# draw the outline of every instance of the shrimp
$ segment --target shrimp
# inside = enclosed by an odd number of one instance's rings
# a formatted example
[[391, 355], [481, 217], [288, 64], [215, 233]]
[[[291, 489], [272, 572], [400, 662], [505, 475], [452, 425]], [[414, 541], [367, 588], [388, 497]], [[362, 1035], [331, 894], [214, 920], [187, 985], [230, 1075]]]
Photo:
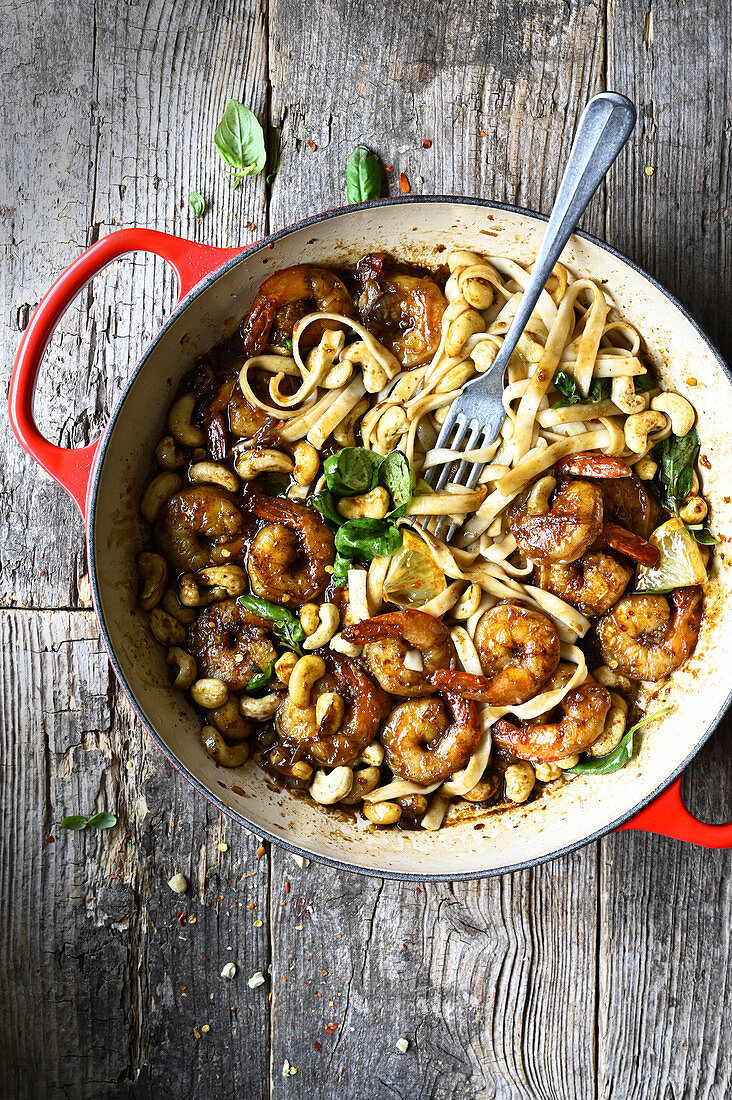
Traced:
[[612, 523], [604, 523], [600, 541], [604, 545], [609, 546], [644, 566], [656, 567], [660, 559], [660, 552], [658, 548], [632, 531], [623, 528]]
[[681, 666], [693, 652], [697, 644], [703, 608], [703, 593], [699, 586], [676, 589], [670, 596], [672, 608], [665, 596], [636, 594], [624, 597], [598, 622], [597, 631], [604, 662], [615, 671], [638, 680], [654, 682], [660, 680]]
[[549, 513], [529, 516], [527, 504], [529, 489], [519, 496], [508, 509], [509, 526], [519, 547], [532, 561], [571, 563], [580, 558], [601, 533], [603, 520], [603, 503], [601, 490], [590, 481], [567, 480], [560, 483], [554, 492]]
[[443, 693], [455, 719], [452, 723], [445, 702], [436, 696], [426, 699], [412, 699], [397, 706], [382, 729], [380, 737], [385, 753], [385, 760], [396, 776], [425, 786], [442, 781], [466, 765], [479, 742], [481, 733], [475, 704], [450, 691]]
[[270, 637], [270, 623], [244, 610], [235, 599], [230, 599], [212, 605], [202, 612], [192, 624], [188, 630], [187, 649], [196, 658], [200, 675], [219, 679], [235, 690], [243, 690], [257, 671], [266, 669], [278, 655]]
[[[500, 719], [492, 728], [492, 736], [495, 745], [521, 759], [537, 762], [555, 762], [582, 751], [597, 740], [603, 731], [606, 717], [611, 705], [610, 693], [589, 674], [583, 684], [567, 693], [557, 707], [563, 714], [560, 721], [518, 726], [506, 719]], [[561, 662], [546, 690], [553, 690], [566, 686], [574, 672], [570, 665]]]
[[643, 484], [636, 475], [622, 479], [612, 479], [604, 481], [600, 486], [603, 498], [603, 513], [605, 521], [610, 521], [631, 532], [646, 540], [660, 521], [660, 509], [658, 503], [646, 490]]
[[535, 585], [556, 595], [586, 615], [599, 615], [609, 610], [623, 594], [633, 575], [633, 569], [609, 553], [601, 551], [590, 551], [571, 564], [553, 563], [538, 563], [535, 572]]
[[517, 604], [505, 603], [496, 605], [482, 616], [475, 631], [475, 643], [485, 675], [481, 676], [465, 672], [445, 670], [433, 673], [429, 678], [437, 688], [455, 691], [463, 697], [498, 706], [518, 705], [534, 697], [556, 670], [560, 656], [560, 643], [556, 629], [551, 621], [542, 613]]
[[316, 511], [298, 503], [256, 495], [252, 500], [252, 512], [268, 522], [251, 541], [247, 561], [247, 568], [253, 593], [261, 597], [298, 606], [321, 595], [332, 579], [327, 567], [333, 564], [335, 553], [334, 537], [330, 529]]
[[587, 451], [568, 455], [558, 461], [555, 468], [559, 474], [602, 479], [621, 479], [630, 478], [632, 473], [631, 468], [625, 460], [616, 457], [595, 452]]
[[[280, 270], [263, 281], [248, 316], [241, 329], [244, 350], [250, 357], [259, 354], [268, 342], [272, 328], [276, 325], [278, 340], [292, 337], [297, 322], [308, 313], [313, 305], [318, 312], [332, 312], [351, 317], [355, 316], [355, 307], [347, 288], [334, 272], [324, 268], [306, 264], [300, 264]], [[343, 329], [342, 323], [330, 321], [314, 322], [303, 332], [301, 343], [306, 346], [317, 345], [326, 329]]]
[[229, 493], [216, 487], [202, 485], [188, 487], [173, 495], [163, 506], [154, 529], [154, 541], [173, 569], [183, 572], [195, 572], [214, 561], [213, 548], [235, 539], [242, 534], [243, 516], [240, 508]]
[[[341, 636], [347, 640], [364, 646], [364, 658], [369, 669], [382, 687], [392, 694], [411, 698], [429, 695], [436, 690], [428, 675], [436, 670], [454, 667], [456, 652], [447, 627], [438, 618], [417, 610], [403, 610], [384, 614], [345, 628]], [[405, 658], [410, 649], [417, 649], [422, 656], [423, 670], [405, 667]]]
[[381, 253], [374, 253], [362, 258], [356, 269], [362, 289], [358, 304], [359, 311], [374, 334], [396, 357], [404, 367], [411, 368], [428, 361], [433, 357], [440, 343], [442, 319], [447, 305], [446, 299], [432, 278], [396, 273], [386, 277], [383, 273], [385, 256]]
[[[389, 708], [388, 695], [350, 659], [327, 652], [324, 656], [327, 672], [314, 684], [310, 705], [303, 707], [296, 706], [289, 695], [285, 696], [276, 714], [275, 723], [280, 742], [290, 753], [293, 762], [298, 759], [307, 759], [316, 766], [333, 767], [351, 763], [363, 748], [375, 739], [379, 725]], [[319, 728], [316, 718], [317, 697], [330, 692], [339, 693], [345, 704], [343, 718], [334, 730], [326, 717]]]

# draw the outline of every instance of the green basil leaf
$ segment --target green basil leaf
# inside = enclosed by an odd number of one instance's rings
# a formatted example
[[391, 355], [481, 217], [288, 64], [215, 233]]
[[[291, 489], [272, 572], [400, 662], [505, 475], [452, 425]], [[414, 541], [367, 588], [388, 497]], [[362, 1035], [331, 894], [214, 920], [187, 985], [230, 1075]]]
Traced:
[[592, 379], [586, 399], [580, 391], [574, 378], [567, 371], [558, 371], [553, 381], [554, 388], [564, 395], [564, 399], [554, 403], [551, 408], [561, 408], [581, 403], [598, 403], [610, 397], [611, 384], [609, 379]]
[[199, 192], [191, 191], [189, 198], [189, 202], [196, 218], [200, 220], [207, 210], [207, 205], [205, 200]]
[[656, 387], [657, 383], [652, 373], [648, 370], [643, 374], [638, 376], [634, 376], [633, 380], [634, 384], [634, 389], [636, 393], [646, 392]]
[[630, 762], [636, 750], [635, 735], [639, 729], [672, 709], [671, 704], [647, 715], [626, 731], [617, 747], [605, 756], [584, 760], [566, 771], [575, 774], [589, 774], [602, 775], [611, 773], [624, 767]]
[[102, 830], [108, 829], [114, 827], [117, 823], [118, 819], [114, 814], [107, 812], [99, 812], [87, 818], [87, 825]]
[[348, 521], [341, 526], [336, 534], [335, 541], [337, 551], [345, 558], [354, 558], [370, 562], [374, 557], [392, 555], [402, 544], [402, 535], [396, 524], [387, 520], [380, 520], [365, 518], [361, 518]]
[[611, 389], [611, 379], [594, 378], [591, 383], [589, 388], [587, 400], [591, 403], [599, 403], [609, 398]]
[[263, 475], [264, 494], [271, 497], [287, 498], [290, 484], [290, 478], [288, 474], [280, 473], [271, 470]]
[[300, 643], [305, 639], [305, 632], [297, 616], [290, 610], [264, 598], [251, 595], [245, 595], [238, 598], [238, 603], [251, 613], [271, 622], [273, 635], [286, 647], [301, 655]]
[[382, 189], [382, 172], [381, 165], [378, 159], [366, 146], [359, 144], [354, 149], [348, 159], [346, 169], [346, 188], [348, 203], [358, 203], [370, 201], [380, 198]]
[[330, 456], [324, 462], [324, 472], [328, 489], [337, 496], [353, 496], [368, 492], [376, 486], [379, 468], [384, 461], [384, 457], [363, 447], [345, 447]]
[[283, 345], [287, 351], [289, 351], [292, 355], [293, 349], [293, 342], [292, 338], [284, 338]]
[[323, 490], [312, 495], [307, 501], [308, 506], [316, 509], [328, 522], [332, 526], [336, 529], [346, 521], [337, 511], [335, 502], [330, 490]]
[[266, 669], [262, 669], [258, 666], [254, 665], [251, 670], [253, 674], [244, 689], [245, 694], [252, 694], [267, 687], [270, 683], [274, 674], [275, 661], [273, 659]]
[[697, 525], [687, 525], [687, 529], [696, 542], [702, 545], [711, 546], [717, 545], [720, 540], [713, 536], [711, 532], [701, 524]]
[[263, 130], [255, 115], [243, 104], [233, 99], [228, 102], [214, 136], [214, 145], [222, 158], [232, 171], [232, 185], [235, 189], [245, 176], [258, 174], [265, 167], [266, 155]]
[[415, 480], [413, 471], [405, 455], [399, 451], [393, 451], [385, 457], [378, 469], [378, 484], [386, 488], [391, 499], [392, 507], [389, 513], [389, 517], [398, 518], [404, 515], [413, 496], [415, 487]]
[[88, 823], [86, 817], [81, 815], [72, 815], [64, 818], [61, 823], [62, 828], [73, 831], [79, 831], [85, 829]]
[[337, 552], [334, 563], [334, 568], [332, 577], [333, 583], [336, 587], [344, 587], [348, 585], [348, 571], [353, 565], [352, 561]]
[[580, 399], [578, 388], [575, 380], [568, 372], [560, 370], [556, 374], [553, 380], [554, 388], [560, 392], [569, 401], [562, 403], [561, 401], [556, 407], [560, 407], [564, 404], [570, 404], [577, 403]]
[[650, 452], [650, 456], [659, 466], [651, 484], [655, 494], [663, 507], [674, 514], [678, 514], [681, 504], [690, 491], [693, 478], [694, 467], [700, 450], [700, 440], [697, 430], [693, 428], [682, 437], [671, 435], [656, 444]]

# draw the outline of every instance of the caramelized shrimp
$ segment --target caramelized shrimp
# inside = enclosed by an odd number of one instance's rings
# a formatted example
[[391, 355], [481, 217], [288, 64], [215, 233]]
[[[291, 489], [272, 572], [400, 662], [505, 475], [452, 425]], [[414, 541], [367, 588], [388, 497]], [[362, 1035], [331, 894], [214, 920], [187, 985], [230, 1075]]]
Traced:
[[321, 595], [331, 580], [327, 567], [333, 564], [335, 553], [334, 537], [330, 529], [316, 511], [298, 503], [256, 495], [251, 506], [254, 514], [268, 521], [252, 540], [247, 560], [247, 568], [253, 592], [267, 599], [286, 602], [298, 606]]
[[[375, 739], [379, 725], [389, 708], [388, 695], [350, 659], [329, 653], [324, 655], [327, 672], [313, 687], [310, 706], [302, 707], [295, 705], [289, 695], [285, 696], [276, 714], [275, 723], [280, 742], [286, 749], [291, 749], [292, 759], [307, 759], [317, 766], [333, 767], [351, 763], [362, 749]], [[319, 695], [336, 692], [344, 701], [344, 715], [337, 729], [329, 728], [327, 717], [319, 728], [316, 718], [316, 706]]]
[[499, 706], [509, 706], [521, 704], [536, 695], [556, 670], [560, 656], [560, 644], [557, 632], [552, 622], [542, 613], [517, 604], [503, 603], [489, 609], [479, 620], [474, 639], [485, 675], [481, 676], [453, 670], [443, 670], [432, 673], [429, 680], [439, 689], [449, 689], [466, 698]]
[[658, 503], [646, 490], [643, 484], [634, 474], [631, 477], [606, 480], [600, 486], [603, 498], [603, 513], [605, 521], [609, 521], [637, 534], [640, 538], [647, 539], [660, 521], [660, 509]]
[[665, 596], [636, 594], [624, 597], [598, 622], [597, 633], [605, 663], [615, 671], [638, 680], [655, 682], [679, 668], [695, 650], [698, 639], [703, 607], [702, 589], [696, 586], [676, 589], [670, 596], [671, 606]]
[[622, 479], [631, 477], [632, 471], [627, 462], [614, 456], [591, 452], [579, 452], [566, 456], [558, 461], [555, 468], [558, 473], [565, 475], [603, 479]]
[[[537, 762], [555, 762], [582, 751], [599, 738], [603, 731], [607, 713], [611, 705], [610, 693], [589, 675], [583, 684], [567, 693], [558, 706], [562, 716], [560, 720], [550, 723], [529, 724], [518, 726], [506, 719], [501, 719], [491, 728], [494, 744], [521, 759]], [[561, 663], [545, 690], [553, 690], [565, 686], [571, 678], [573, 670], [568, 664]]]
[[[334, 272], [324, 268], [306, 264], [281, 269], [263, 281], [248, 316], [241, 329], [244, 349], [248, 356], [259, 354], [268, 342], [272, 328], [276, 324], [278, 338], [291, 338], [297, 322], [311, 311], [339, 313], [352, 318], [355, 314], [354, 304], [346, 287]], [[332, 321], [315, 321], [305, 329], [301, 341], [304, 346], [310, 346], [318, 343], [326, 329], [342, 329], [342, 324]]]
[[[429, 695], [436, 690], [428, 675], [436, 670], [454, 667], [455, 649], [447, 627], [438, 618], [417, 610], [403, 610], [384, 614], [345, 628], [341, 637], [364, 646], [364, 658], [370, 671], [385, 690], [393, 694], [411, 698]], [[410, 649], [417, 649], [422, 656], [423, 670], [405, 667], [405, 658]]]
[[634, 561], [645, 566], [655, 567], [660, 559], [660, 552], [658, 548], [632, 531], [623, 528], [612, 523], [604, 523], [600, 540], [603, 545], [609, 546], [630, 558]]
[[620, 561], [611, 554], [603, 551], [590, 551], [573, 563], [538, 563], [535, 572], [535, 585], [559, 597], [586, 615], [599, 615], [610, 609], [623, 594], [633, 575], [633, 568]]
[[527, 503], [529, 494], [528, 489], [509, 506], [508, 514], [510, 527], [519, 547], [527, 557], [536, 562], [574, 562], [590, 547], [601, 533], [603, 520], [602, 491], [590, 481], [567, 480], [560, 483], [554, 492], [548, 514], [529, 515]]
[[436, 696], [425, 699], [412, 699], [397, 706], [382, 729], [380, 737], [385, 753], [385, 760], [396, 776], [425, 786], [442, 781], [465, 766], [480, 741], [480, 731], [475, 704], [451, 692], [445, 692], [444, 696], [452, 712], [452, 723], [444, 700]]
[[265, 670], [277, 656], [277, 652], [270, 638], [270, 623], [245, 611], [235, 599], [215, 603], [203, 611], [191, 625], [188, 632], [187, 649], [196, 658], [200, 675], [222, 680], [232, 689], [243, 690], [257, 670]]
[[175, 571], [194, 572], [213, 562], [212, 548], [235, 539], [242, 533], [243, 521], [241, 510], [229, 493], [216, 487], [203, 485], [188, 487], [173, 495], [163, 506], [154, 529], [155, 543]]
[[417, 366], [431, 359], [440, 344], [442, 318], [448, 302], [432, 278], [403, 274], [383, 275], [385, 254], [375, 253], [362, 258], [356, 269], [362, 290], [358, 303], [359, 311], [372, 332], [396, 357], [403, 366], [409, 368]]

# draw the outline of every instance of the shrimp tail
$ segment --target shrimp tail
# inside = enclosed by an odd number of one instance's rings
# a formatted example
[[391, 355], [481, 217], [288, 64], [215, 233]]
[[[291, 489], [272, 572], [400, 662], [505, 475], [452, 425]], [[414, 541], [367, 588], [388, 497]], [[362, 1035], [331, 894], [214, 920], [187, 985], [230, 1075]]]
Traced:
[[600, 454], [593, 452], [578, 452], [578, 453], [566, 456], [557, 462], [556, 469], [561, 474], [604, 479], [627, 478], [632, 476], [631, 467], [622, 459], [613, 456]]
[[656, 567], [660, 559], [660, 552], [658, 548], [636, 534], [612, 523], [604, 523], [600, 539], [603, 546], [607, 545], [644, 566]]
[[452, 690], [444, 689], [442, 692], [449, 704], [452, 710], [456, 724], [467, 728], [472, 731], [479, 731], [477, 709], [474, 701], [459, 694]]
[[295, 513], [291, 505], [284, 501], [260, 495], [251, 498], [251, 507], [254, 514], [270, 523], [279, 523], [285, 525], [291, 524]]
[[241, 325], [240, 332], [245, 353], [250, 357], [259, 354], [266, 345], [276, 314], [276, 308], [274, 302], [268, 301], [265, 297], [260, 295], [256, 300], [248, 317]]
[[404, 633], [404, 625], [402, 612], [392, 612], [368, 619], [347, 627], [340, 633], [345, 640], [361, 645], [386, 637], [402, 637]]
[[432, 672], [428, 678], [435, 687], [449, 698], [454, 709], [453, 698], [465, 701], [473, 701], [487, 703], [493, 703], [492, 681], [489, 677], [456, 670], [443, 669]]

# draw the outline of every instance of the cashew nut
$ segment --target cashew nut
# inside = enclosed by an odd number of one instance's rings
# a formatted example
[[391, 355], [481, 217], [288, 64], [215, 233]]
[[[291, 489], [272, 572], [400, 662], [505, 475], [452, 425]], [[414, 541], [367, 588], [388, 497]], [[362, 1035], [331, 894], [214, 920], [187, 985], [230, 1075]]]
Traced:
[[274, 746], [269, 755], [268, 766], [284, 776], [297, 782], [298, 786], [307, 785], [311, 781], [313, 773], [313, 767], [304, 760], [299, 760], [293, 763], [289, 762], [287, 754], [280, 748]]
[[228, 699], [228, 686], [218, 678], [203, 678], [194, 682], [190, 689], [191, 697], [194, 703], [207, 709], [213, 710], [222, 707]]
[[534, 764], [535, 774], [537, 781], [544, 783], [551, 782], [562, 777], [562, 769], [557, 765], [553, 763], [543, 762]]
[[396, 358], [384, 349], [384, 356], [386, 364], [378, 361], [364, 341], [356, 341], [347, 347], [341, 356], [341, 361], [360, 366], [364, 384], [367, 393], [377, 393], [399, 372], [401, 368]]
[[653, 432], [660, 431], [666, 428], [667, 422], [665, 415], [659, 412], [649, 410], [629, 415], [626, 420], [624, 431], [626, 444], [631, 451], [638, 454], [643, 454], [648, 448], [648, 437]]
[[260, 474], [267, 472], [277, 472], [288, 473], [292, 472], [294, 464], [291, 458], [280, 450], [268, 448], [256, 447], [237, 452], [235, 463], [235, 467], [240, 477], [244, 480], [250, 480]]
[[364, 764], [372, 766], [380, 767], [383, 762], [385, 754], [383, 747], [380, 742], [374, 741], [362, 749], [355, 761], [356, 765]]
[[225, 489], [235, 493], [239, 487], [239, 481], [235, 474], [225, 465], [211, 461], [201, 461], [193, 464], [189, 470], [189, 478], [193, 482], [219, 485]]
[[633, 465], [633, 471], [640, 480], [651, 480], [655, 477], [658, 467], [657, 463], [648, 456], [644, 456]]
[[590, 756], [597, 757], [605, 756], [616, 748], [625, 732], [628, 708], [627, 702], [615, 692], [611, 692], [611, 706], [606, 717], [603, 731], [597, 739], [586, 750]]
[[233, 741], [243, 740], [250, 735], [252, 728], [250, 722], [244, 719], [240, 713], [238, 703], [235, 697], [229, 697], [223, 705], [211, 711], [211, 719], [220, 732]]
[[303, 649], [307, 651], [323, 647], [333, 640], [340, 624], [340, 614], [336, 605], [332, 603], [323, 603], [318, 609], [319, 625], [306, 639], [303, 644]]
[[149, 613], [148, 619], [151, 632], [158, 642], [168, 646], [181, 644], [186, 639], [186, 629], [180, 621], [158, 607], [154, 607]]
[[205, 592], [201, 592], [195, 575], [191, 573], [183, 573], [179, 579], [179, 600], [185, 607], [201, 607], [224, 598], [226, 594], [224, 590], [217, 588]]
[[146, 488], [141, 501], [140, 509], [143, 516], [149, 524], [154, 524], [165, 502], [179, 490], [182, 484], [180, 476], [174, 472], [166, 471], [156, 476]]
[[203, 727], [201, 734], [203, 746], [211, 757], [222, 766], [231, 768], [238, 767], [245, 763], [249, 756], [249, 745], [247, 741], [242, 741], [232, 746], [228, 745], [219, 731], [213, 726], [208, 725]]
[[288, 685], [288, 691], [293, 704], [302, 707], [309, 706], [311, 690], [316, 681], [324, 675], [326, 670], [324, 661], [313, 654], [307, 654], [299, 659], [292, 670]]
[[636, 393], [632, 376], [617, 376], [612, 379], [611, 386], [611, 400], [620, 410], [628, 415], [642, 413], [646, 408], [646, 395], [642, 393]]
[[467, 801], [474, 803], [486, 801], [494, 796], [498, 788], [500, 781], [498, 777], [493, 775], [484, 776], [470, 791], [464, 793], [461, 797]]
[[354, 372], [350, 363], [338, 363], [336, 360], [344, 348], [345, 336], [342, 331], [325, 329], [318, 345], [312, 348], [306, 359], [306, 365], [311, 378], [316, 375], [318, 384], [324, 388], [329, 389], [339, 388], [349, 380]]
[[168, 589], [163, 595], [160, 606], [167, 612], [181, 622], [187, 625], [193, 622], [196, 617], [197, 612], [192, 608], [184, 607], [181, 603], [176, 592], [172, 589]]
[[242, 717], [261, 722], [273, 717], [278, 708], [281, 698], [276, 692], [260, 697], [256, 697], [243, 694], [239, 695], [239, 710]]
[[298, 662], [298, 657], [292, 652], [286, 652], [279, 657], [275, 662], [274, 669], [275, 674], [282, 684], [288, 685], [293, 670]]
[[674, 392], [667, 391], [655, 396], [651, 401], [651, 409], [667, 415], [671, 422], [672, 432], [678, 436], [686, 435], [693, 426], [695, 419], [695, 413], [691, 404], [682, 396]]
[[602, 686], [610, 690], [614, 690], [626, 693], [630, 693], [633, 685], [630, 679], [623, 675], [618, 673], [606, 666], [600, 666], [592, 671], [593, 678]]
[[369, 801], [365, 801], [362, 808], [364, 814], [372, 823], [383, 826], [390, 825], [397, 823], [402, 815], [402, 807], [393, 802], [385, 801], [375, 803]]
[[[336, 652], [352, 657], [357, 657], [361, 655], [362, 647], [350, 642], [342, 637], [341, 632], [336, 632], [331, 639], [329, 643], [329, 648]], [[303, 645], [307, 649], [307, 641]]]
[[344, 699], [336, 692], [325, 692], [318, 696], [316, 703], [316, 722], [321, 736], [331, 736], [337, 732], [342, 723], [345, 710]]
[[701, 496], [694, 495], [687, 498], [680, 509], [679, 514], [684, 523], [691, 524], [696, 524], [702, 522], [706, 517], [708, 513], [708, 507], [705, 501]]
[[327, 773], [322, 769], [317, 770], [309, 790], [313, 799], [321, 805], [332, 805], [348, 795], [352, 787], [353, 775], [351, 768], [344, 766], [340, 766]]
[[166, 660], [168, 665], [177, 667], [177, 672], [173, 680], [173, 686], [184, 691], [189, 689], [196, 679], [197, 675], [197, 666], [194, 657], [189, 653], [178, 646], [173, 646], [168, 651]]
[[215, 565], [199, 570], [196, 576], [204, 585], [217, 588], [222, 590], [231, 597], [236, 597], [247, 591], [248, 583], [247, 574], [243, 567], [232, 564]]
[[381, 774], [379, 768], [375, 766], [371, 766], [354, 772], [352, 786], [350, 792], [341, 798], [341, 802], [347, 805], [355, 804], [363, 799], [368, 794], [377, 787], [381, 778]]
[[166, 435], [161, 438], [155, 448], [155, 456], [157, 464], [162, 468], [168, 470], [173, 470], [184, 465], [186, 461], [185, 455], [177, 445], [175, 439], [170, 435]]
[[369, 445], [378, 453], [385, 455], [394, 450], [401, 437], [409, 430], [409, 423], [406, 411], [403, 407], [396, 405], [383, 409], [377, 403], [371, 410], [364, 415], [361, 424], [362, 435], [365, 441], [374, 432], [377, 440]]
[[556, 764], [564, 771], [575, 767], [579, 761], [579, 754], [575, 753], [567, 757], [557, 761]]
[[301, 606], [299, 613], [299, 617], [301, 625], [307, 637], [314, 634], [320, 624], [319, 609], [317, 604], [313, 603], [306, 603]]
[[337, 443], [342, 447], [350, 446], [354, 446], [356, 442], [355, 435], [355, 425], [362, 415], [368, 410], [370, 403], [368, 398], [364, 397], [353, 407], [333, 430], [332, 434]]
[[456, 603], [450, 611], [450, 616], [455, 620], [466, 620], [478, 610], [482, 596], [482, 590], [479, 585], [471, 582], [465, 589]]
[[176, 400], [169, 410], [167, 421], [168, 428], [178, 442], [187, 446], [196, 447], [203, 446], [206, 438], [203, 430], [192, 423], [192, 418], [197, 400], [193, 393], [186, 393]]
[[467, 340], [474, 334], [485, 331], [485, 323], [481, 313], [474, 309], [468, 308], [461, 313], [449, 323], [445, 339], [444, 354], [451, 358], [457, 357], [461, 352]]
[[533, 486], [529, 494], [526, 503], [527, 513], [530, 517], [545, 515], [549, 512], [549, 504], [552, 494], [556, 487], [556, 479], [550, 475], [546, 475], [537, 481]]
[[318, 472], [320, 461], [319, 453], [311, 444], [304, 440], [300, 440], [294, 447], [294, 460], [293, 477], [299, 486], [308, 486], [314, 480]]
[[416, 793], [398, 799], [398, 803], [401, 807], [404, 815], [413, 820], [419, 819], [424, 816], [428, 808], [428, 798], [424, 795]]
[[139, 603], [141, 608], [145, 610], [151, 610], [159, 604], [163, 596], [167, 579], [168, 570], [167, 563], [161, 555], [151, 551], [142, 551], [137, 558], [137, 563], [142, 582], [139, 594]]
[[440, 379], [434, 389], [434, 393], [448, 393], [456, 389], [462, 388], [476, 373], [475, 365], [471, 359], [467, 359], [457, 364], [446, 372]]
[[382, 486], [377, 486], [369, 492], [355, 496], [342, 498], [337, 504], [337, 510], [345, 519], [363, 518], [383, 519], [391, 507], [388, 491]]
[[505, 781], [506, 797], [512, 802], [517, 804], [525, 802], [531, 794], [535, 784], [535, 774], [534, 769], [528, 761], [520, 761], [506, 768], [505, 775]]

